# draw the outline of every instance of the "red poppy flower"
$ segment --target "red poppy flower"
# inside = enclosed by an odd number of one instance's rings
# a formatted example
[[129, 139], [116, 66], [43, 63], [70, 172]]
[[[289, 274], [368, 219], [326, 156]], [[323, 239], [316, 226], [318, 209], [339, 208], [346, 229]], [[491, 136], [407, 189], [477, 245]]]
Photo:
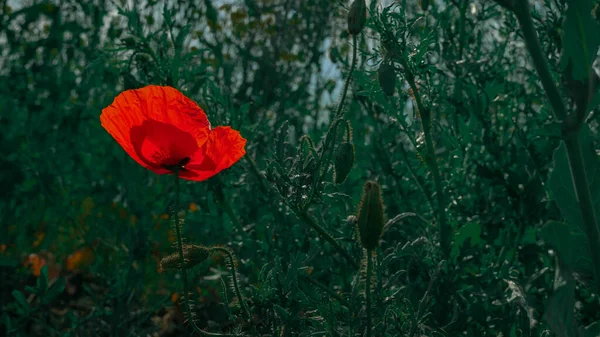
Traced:
[[236, 131], [227, 126], [220, 126], [212, 129], [205, 113], [196, 103], [174, 88], [150, 85], [140, 89], [126, 91], [118, 95], [112, 104], [103, 110], [100, 119], [102, 125], [134, 160], [146, 168], [158, 174], [168, 174], [177, 169], [179, 177], [189, 180], [202, 181], [230, 167], [244, 155], [246, 140]]

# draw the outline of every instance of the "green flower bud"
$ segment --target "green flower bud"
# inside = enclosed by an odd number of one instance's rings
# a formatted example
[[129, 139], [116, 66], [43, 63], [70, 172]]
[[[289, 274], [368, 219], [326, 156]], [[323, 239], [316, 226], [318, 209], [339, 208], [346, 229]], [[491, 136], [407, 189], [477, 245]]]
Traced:
[[[183, 246], [184, 265], [182, 266], [186, 269], [189, 269], [205, 261], [209, 257], [210, 253], [209, 248], [203, 246], [197, 245], [188, 245]], [[177, 269], [181, 269], [180, 257], [178, 252], [167, 256], [162, 259], [160, 263], [163, 270]]]
[[365, 0], [354, 0], [350, 7], [348, 15], [348, 32], [352, 35], [358, 35], [361, 31], [365, 25], [366, 21], [366, 5]]
[[380, 187], [377, 182], [371, 181], [367, 181], [364, 185], [362, 199], [358, 206], [357, 225], [360, 241], [363, 247], [368, 250], [373, 250], [377, 247], [385, 225], [384, 206]]
[[380, 86], [382, 90], [386, 96], [391, 96], [394, 94], [396, 81], [396, 76], [394, 68], [389, 62], [383, 61], [380, 66], [377, 72], [378, 80]]
[[351, 170], [355, 159], [355, 149], [353, 144], [348, 142], [343, 142], [339, 147], [336, 154], [334, 165], [334, 183], [338, 184], [342, 183], [346, 178]]

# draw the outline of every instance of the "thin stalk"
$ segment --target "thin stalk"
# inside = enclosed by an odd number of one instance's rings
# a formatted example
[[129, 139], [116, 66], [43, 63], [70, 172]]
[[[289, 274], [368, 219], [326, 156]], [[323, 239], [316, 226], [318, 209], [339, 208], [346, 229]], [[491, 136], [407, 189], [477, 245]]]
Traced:
[[367, 265], [365, 285], [366, 310], [367, 318], [367, 329], [366, 336], [371, 337], [372, 324], [371, 309], [371, 283], [373, 264], [372, 258], [373, 250], [367, 250]]
[[219, 189], [214, 192], [218, 195], [219, 203], [225, 212], [240, 232], [240, 234], [244, 234], [244, 228], [243, 226], [237, 217], [228, 199], [224, 195], [221, 184], [219, 184], [214, 188]]
[[239, 286], [238, 279], [238, 275], [236, 265], [236, 261], [233, 255], [230, 250], [223, 247], [217, 247], [210, 247], [211, 251], [219, 252], [225, 254], [229, 260], [231, 271], [231, 276], [234, 290], [239, 301], [246, 316], [248, 320], [251, 318], [251, 314], [243, 297]]
[[449, 256], [450, 250], [450, 229], [446, 222], [445, 199], [440, 172], [435, 156], [435, 149], [431, 135], [431, 114], [430, 110], [426, 108], [422, 102], [414, 76], [409, 67], [407, 60], [403, 58], [401, 61], [406, 74], [407, 80], [413, 92], [423, 127], [427, 149], [425, 160], [432, 173], [436, 190], [438, 220], [440, 235], [440, 245], [445, 256]]
[[357, 40], [356, 35], [353, 35], [353, 53], [350, 70], [346, 78], [339, 102], [333, 119], [332, 120], [331, 126], [327, 132], [325, 141], [323, 145], [323, 150], [318, 162], [315, 172], [317, 172], [317, 176], [313, 183], [310, 195], [307, 199], [305, 206], [308, 207], [312, 201], [316, 192], [318, 183], [324, 179], [327, 169], [325, 168], [321, 174], [319, 174], [324, 163], [329, 163], [333, 150], [333, 148], [329, 156], [327, 156], [327, 160], [324, 160], [329, 151], [330, 143], [335, 139], [338, 121], [343, 117], [344, 112], [343, 108], [347, 93], [354, 69], [355, 69], [357, 56]]
[[312, 228], [316, 231], [337, 250], [354, 268], [359, 269], [360, 265], [351, 257], [337, 241], [335, 238], [334, 238], [309, 215], [303, 211], [296, 212], [295, 214], [303, 220]]
[[[583, 221], [591, 255], [594, 274], [596, 282], [597, 291], [600, 292], [600, 232], [591, 196], [580, 143], [577, 136], [579, 131], [572, 131], [563, 134], [563, 140], [567, 153], [573, 183]], [[522, 28], [527, 47], [539, 76], [556, 118], [565, 124], [567, 119], [566, 108], [556, 85], [551, 75], [547, 60], [542, 51], [539, 40], [529, 10], [528, 3], [520, 1], [515, 5], [514, 12]]]
[[183, 290], [184, 300], [183, 304], [189, 321], [195, 333], [204, 336], [231, 336], [227, 334], [215, 333], [207, 332], [199, 328], [194, 322], [189, 302], [187, 271], [185, 267], [185, 261], [183, 253], [183, 248], [182, 239], [180, 231], [179, 215], [177, 209], [179, 202], [180, 187], [178, 174], [177, 170], [174, 171], [175, 183], [175, 193], [174, 210], [175, 224], [177, 243], [183, 282]]
[[561, 121], [565, 120], [567, 115], [565, 106], [563, 102], [559, 91], [553, 80], [549, 67], [547, 59], [543, 52], [529, 11], [529, 7], [527, 1], [519, 1], [514, 12], [522, 29], [527, 48], [533, 60], [534, 66], [539, 76], [544, 90], [548, 98], [553, 111], [556, 117]]
[[311, 283], [339, 301], [342, 302], [344, 301], [343, 297], [336, 293], [332, 290], [327, 287], [327, 286], [316, 280], [307, 275], [303, 276]]

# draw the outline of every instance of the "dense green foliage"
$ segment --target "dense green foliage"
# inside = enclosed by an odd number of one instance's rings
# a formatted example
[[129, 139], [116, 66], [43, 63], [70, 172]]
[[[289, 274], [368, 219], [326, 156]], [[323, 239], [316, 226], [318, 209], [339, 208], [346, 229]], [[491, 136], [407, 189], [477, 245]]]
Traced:
[[[168, 256], [165, 267], [180, 268], [175, 251], [174, 218], [181, 218], [184, 241], [202, 254], [186, 265], [194, 321], [204, 331], [251, 336], [600, 336], [600, 249], [599, 222], [598, 105], [600, 98], [597, 71], [600, 40], [600, 2], [591, 0], [488, 0], [374, 1], [274, 0], [114, 1], [100, 0], [0, 1], [0, 336], [184, 336], [193, 333], [182, 301], [182, 272], [161, 269], [160, 259]], [[157, 175], [136, 164], [100, 125], [99, 114], [120, 92], [152, 84], [174, 86], [204, 108], [213, 126], [230, 125], [247, 138], [246, 156], [231, 168], [204, 182], [182, 181], [176, 186], [172, 175]], [[365, 186], [377, 191], [361, 214], [357, 210]], [[364, 250], [356, 227], [360, 219], [364, 231], [376, 229]], [[381, 223], [379, 212], [379, 189], [384, 205], [384, 231], [368, 219]]]

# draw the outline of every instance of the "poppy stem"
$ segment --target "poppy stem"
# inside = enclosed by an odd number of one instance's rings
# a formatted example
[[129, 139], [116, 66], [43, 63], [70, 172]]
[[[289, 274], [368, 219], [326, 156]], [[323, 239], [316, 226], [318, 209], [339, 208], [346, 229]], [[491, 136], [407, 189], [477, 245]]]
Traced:
[[228, 249], [223, 247], [216, 246], [209, 248], [213, 251], [221, 253], [225, 255], [229, 260], [232, 283], [234, 290], [242, 308], [244, 313], [249, 321], [251, 316], [249, 309], [246, 303], [240, 290], [238, 279], [237, 262], [232, 252]]
[[[329, 129], [328, 129], [325, 140], [322, 146], [322, 152], [317, 164], [315, 180], [313, 182], [310, 194], [303, 207], [304, 211], [308, 208], [312, 202], [318, 188], [318, 184], [323, 181], [327, 172], [327, 165], [330, 163], [335, 145], [334, 143], [328, 156], [330, 145], [334, 142], [337, 132], [337, 125], [342, 120], [344, 113], [343, 109], [348, 90], [356, 64], [357, 58], [357, 40], [356, 35], [353, 35], [352, 54], [352, 59], [350, 68], [343, 87], [336, 111]], [[323, 167], [323, 172], [320, 171]]]
[[298, 217], [303, 220], [312, 228], [316, 231], [338, 251], [355, 269], [359, 269], [361, 267], [348, 252], [341, 246], [339, 242], [320, 225], [318, 224], [316, 220], [312, 218], [309, 214], [304, 211], [300, 210], [295, 212]]
[[373, 263], [372, 259], [373, 251], [369, 249], [367, 252], [367, 264], [365, 286], [366, 312], [367, 320], [366, 337], [371, 337], [372, 324], [371, 311], [371, 280], [373, 272]]
[[183, 291], [184, 305], [188, 320], [194, 331], [196, 333], [202, 336], [231, 336], [227, 334], [215, 333], [207, 332], [199, 328], [194, 321], [189, 303], [189, 298], [187, 274], [187, 270], [185, 266], [185, 263], [180, 225], [179, 214], [177, 209], [179, 203], [180, 185], [179, 181], [178, 170], [174, 169], [175, 185], [175, 194], [174, 209], [175, 227], [178, 250], [183, 283]]

